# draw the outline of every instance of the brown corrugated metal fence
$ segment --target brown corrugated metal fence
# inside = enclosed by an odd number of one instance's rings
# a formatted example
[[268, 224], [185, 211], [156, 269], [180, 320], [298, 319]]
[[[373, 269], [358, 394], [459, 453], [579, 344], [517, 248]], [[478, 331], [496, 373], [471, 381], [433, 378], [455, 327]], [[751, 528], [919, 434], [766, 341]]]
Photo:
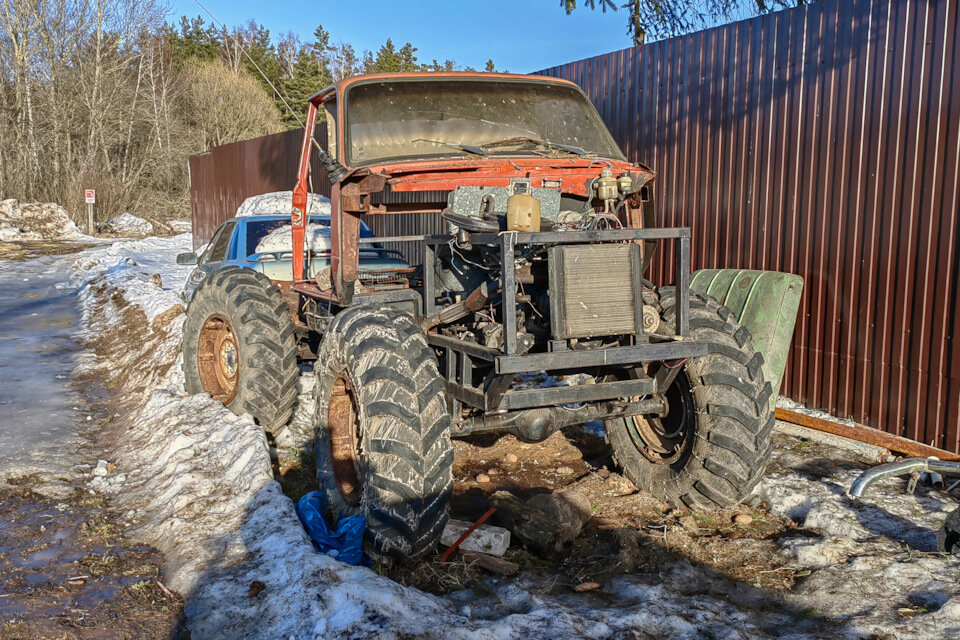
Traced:
[[[584, 87], [630, 158], [658, 170], [657, 197], [661, 225], [692, 227], [694, 268], [735, 267], [789, 271], [804, 276], [805, 291], [782, 393], [804, 404], [953, 451], [960, 451], [960, 349], [954, 340], [960, 321], [958, 239], [960, 160], [960, 32], [956, 0], [830, 0], [545, 70], [544, 74], [571, 79]], [[300, 133], [291, 132], [222, 147], [191, 159], [192, 202], [203, 240], [249, 195], [292, 188]], [[419, 215], [373, 221], [376, 232], [394, 234], [436, 231], [438, 222]], [[669, 282], [672, 248], [667, 245], [652, 275], [656, 281]], [[328, 194], [321, 167], [315, 166], [314, 188]]]
[[736, 267], [787, 271], [804, 276], [805, 290], [783, 392], [803, 404], [953, 451], [960, 451], [960, 355], [955, 338], [960, 321], [960, 304], [957, 299], [960, 154], [960, 28], [956, 0], [830, 0], [545, 70], [544, 74], [571, 79], [584, 88], [631, 159], [649, 164], [659, 172], [657, 196], [661, 224], [692, 227], [694, 268]]
[[[244, 199], [251, 196], [275, 191], [292, 190], [295, 184], [302, 130], [292, 130], [281, 133], [220, 146], [205, 153], [189, 157], [190, 189], [195, 248], [207, 242], [220, 224], [232, 217]], [[322, 166], [316, 159], [312, 167], [314, 188], [317, 193], [330, 196], [330, 186]], [[326, 144], [326, 127], [321, 123], [315, 134], [320, 144]]]

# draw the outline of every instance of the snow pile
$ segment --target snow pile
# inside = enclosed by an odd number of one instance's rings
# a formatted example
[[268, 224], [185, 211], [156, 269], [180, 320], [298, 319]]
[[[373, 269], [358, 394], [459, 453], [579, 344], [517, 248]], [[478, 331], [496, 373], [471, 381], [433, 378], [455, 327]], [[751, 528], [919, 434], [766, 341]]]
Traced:
[[187, 234], [173, 237], [117, 242], [109, 246], [85, 251], [71, 266], [71, 280], [78, 289], [83, 317], [80, 338], [93, 347], [97, 357], [78, 359], [78, 372], [97, 373], [106, 379], [108, 387], [127, 394], [123, 401], [143, 401], [145, 392], [181, 380], [180, 370], [174, 364], [180, 353], [184, 305], [180, 292], [192, 267], [179, 267], [175, 262], [176, 254], [190, 249], [192, 236]]
[[0, 200], [0, 241], [80, 240], [88, 237], [83, 234], [63, 207], [55, 203], [21, 203], [15, 199]]
[[[186, 596], [186, 623], [192, 637], [324, 638], [329, 637], [480, 638], [550, 637], [797, 638], [871, 637], [938, 638], [960, 635], [960, 561], [931, 554], [936, 527], [957, 502], [941, 493], [906, 496], [901, 479], [880, 483], [860, 504], [849, 501], [844, 490], [863, 466], [842, 458], [796, 454], [789, 439], [780, 435], [772, 474], [761, 483], [755, 501], [764, 501], [772, 513], [796, 521], [797, 535], [783, 535], [778, 543], [789, 566], [811, 571], [790, 594], [775, 594], [724, 578], [709, 568], [682, 561], [662, 566], [660, 573], [617, 577], [593, 593], [577, 594], [556, 585], [557, 575], [526, 572], [512, 581], [487, 579], [488, 594], [468, 589], [442, 598], [401, 586], [365, 568], [348, 566], [313, 551], [289, 501], [273, 478], [267, 439], [248, 416], [236, 417], [206, 395], [185, 396], [178, 361], [182, 314], [167, 287], [186, 274], [173, 263], [177, 252], [189, 248], [189, 236], [122, 243], [89, 252], [74, 267], [83, 286], [82, 307], [92, 340], [101, 342], [94, 369], [113, 372], [116, 391], [134, 408], [112, 456], [128, 479], [114, 501], [133, 518], [138, 537], [163, 551], [168, 562], [165, 581]], [[277, 446], [295, 445], [309, 437], [313, 376], [302, 375], [297, 411], [288, 431], [277, 435]], [[138, 319], [137, 331], [130, 331], [129, 317]]]
[[[255, 253], [263, 253], [292, 252], [292, 226], [284, 225], [273, 230], [261, 239], [256, 248]], [[306, 226], [305, 242], [308, 249], [318, 252], [331, 249], [331, 230], [329, 226], [311, 223]]]
[[192, 232], [192, 222], [189, 220], [170, 220], [165, 223], [171, 231], [176, 234], [188, 233]]
[[[262, 194], [245, 199], [236, 212], [236, 217], [263, 215], [290, 215], [292, 208], [292, 191], [282, 191]], [[309, 193], [308, 197], [307, 210], [308, 215], [322, 215], [329, 216], [331, 211], [330, 199], [320, 194]]]
[[[149, 221], [128, 212], [125, 212], [110, 219], [102, 225], [101, 230], [104, 232], [132, 236], [146, 236], [152, 234], [154, 230], [154, 225]], [[191, 231], [188, 227], [187, 231]]]

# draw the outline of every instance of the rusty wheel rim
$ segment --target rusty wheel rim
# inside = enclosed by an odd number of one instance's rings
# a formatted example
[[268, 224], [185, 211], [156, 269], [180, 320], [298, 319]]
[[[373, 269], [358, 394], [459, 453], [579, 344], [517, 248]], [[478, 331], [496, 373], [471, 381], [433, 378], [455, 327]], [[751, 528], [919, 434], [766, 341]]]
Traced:
[[358, 506], [361, 500], [363, 489], [364, 470], [360, 455], [361, 447], [361, 438], [358, 405], [353, 386], [344, 372], [335, 379], [328, 408], [328, 418], [327, 422], [330, 435], [333, 472], [338, 489], [345, 503], [350, 506]]
[[214, 315], [207, 319], [200, 332], [198, 351], [198, 366], [203, 389], [215, 399], [228, 406], [235, 399], [238, 390], [241, 367], [240, 355], [237, 337], [230, 323], [223, 316]]
[[651, 416], [637, 416], [627, 421], [629, 435], [640, 452], [651, 461], [660, 464], [671, 464], [682, 456], [695, 431], [696, 417], [692, 392], [685, 373], [681, 372], [664, 395], [668, 408], [667, 414], [661, 417]]

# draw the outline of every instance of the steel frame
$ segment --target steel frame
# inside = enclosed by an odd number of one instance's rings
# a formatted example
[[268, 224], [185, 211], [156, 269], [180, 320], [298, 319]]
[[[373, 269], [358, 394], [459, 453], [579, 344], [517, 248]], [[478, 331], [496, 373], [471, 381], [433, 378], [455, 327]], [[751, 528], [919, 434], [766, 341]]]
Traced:
[[[446, 373], [446, 390], [453, 402], [453, 414], [458, 415], [463, 404], [486, 411], [512, 410], [580, 402], [589, 402], [647, 395], [662, 391], [659, 386], [668, 386], [674, 376], [643, 376], [629, 380], [584, 385], [508, 391], [514, 374], [539, 371], [556, 371], [611, 366], [627, 366], [650, 362], [677, 362], [707, 353], [707, 344], [689, 340], [690, 229], [686, 228], [662, 228], [658, 229], [625, 229], [605, 231], [471, 234], [470, 243], [500, 247], [502, 273], [501, 318], [515, 318], [517, 309], [515, 259], [517, 246], [532, 245], [673, 240], [677, 242], [676, 261], [677, 309], [673, 336], [661, 336], [659, 341], [607, 349], [584, 350], [560, 349], [545, 353], [518, 354], [516, 323], [504, 321], [504, 349], [497, 349], [438, 334], [428, 334], [428, 343], [441, 351]], [[423, 274], [423, 302], [425, 315], [432, 315], [435, 309], [433, 292], [436, 248], [450, 242], [454, 236], [427, 236]], [[493, 365], [479, 387], [473, 383], [474, 360], [480, 360]]]

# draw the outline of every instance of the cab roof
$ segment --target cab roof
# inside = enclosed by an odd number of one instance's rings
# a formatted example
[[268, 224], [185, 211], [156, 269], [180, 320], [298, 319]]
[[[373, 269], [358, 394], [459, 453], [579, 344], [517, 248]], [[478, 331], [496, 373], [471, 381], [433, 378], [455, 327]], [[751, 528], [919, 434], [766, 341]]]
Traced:
[[324, 103], [336, 94], [341, 93], [351, 85], [368, 82], [399, 80], [414, 80], [418, 79], [434, 81], [439, 80], [471, 80], [485, 82], [491, 82], [503, 80], [515, 82], [522, 82], [566, 85], [581, 90], [577, 84], [567, 80], [548, 76], [501, 73], [475, 72], [448, 72], [412, 72], [368, 74], [355, 76], [347, 78], [325, 88], [310, 97], [309, 101], [319, 104]]

